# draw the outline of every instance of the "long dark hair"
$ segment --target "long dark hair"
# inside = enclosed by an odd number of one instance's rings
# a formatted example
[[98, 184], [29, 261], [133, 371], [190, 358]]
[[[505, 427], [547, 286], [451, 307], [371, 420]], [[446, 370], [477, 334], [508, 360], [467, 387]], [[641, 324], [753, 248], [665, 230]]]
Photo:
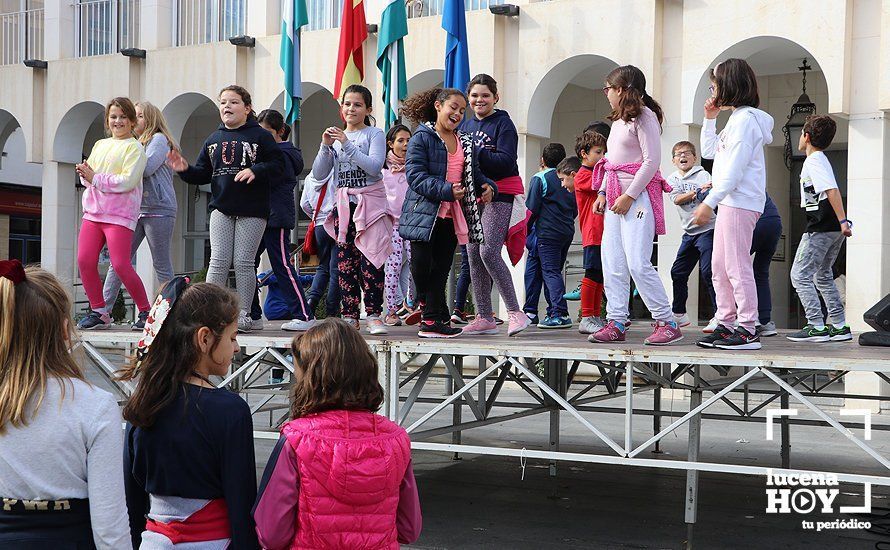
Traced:
[[610, 72], [605, 79], [607, 86], [623, 90], [618, 106], [608, 117], [611, 121], [621, 120], [628, 123], [640, 115], [644, 106], [652, 110], [661, 125], [663, 121], [663, 112], [660, 106], [646, 91], [646, 80], [642, 71], [637, 67], [630, 65], [625, 65], [617, 68]]
[[403, 102], [402, 109], [402, 113], [407, 119], [419, 124], [419, 123], [430, 122], [435, 123], [437, 119], [438, 114], [435, 107], [436, 102], [443, 102], [456, 95], [461, 96], [468, 103], [467, 96], [460, 90], [453, 88], [435, 87], [424, 91], [416, 93], [409, 97]]
[[758, 108], [760, 101], [756, 76], [753, 70], [745, 60], [736, 58], [730, 58], [718, 64], [710, 73], [710, 80], [716, 85], [715, 106], [719, 107], [723, 106], [732, 107], [748, 106]]
[[135, 427], [149, 427], [153, 425], [157, 415], [174, 400], [178, 392], [184, 391], [184, 384], [200, 361], [202, 352], [195, 343], [195, 333], [202, 327], [208, 327], [216, 338], [208, 354], [212, 355], [222, 340], [224, 330], [236, 320], [240, 309], [240, 301], [232, 291], [209, 283], [198, 283], [187, 288], [175, 303], [170, 313], [141, 362], [133, 362], [118, 374], [120, 380], [138, 380], [138, 384], [123, 410], [123, 417]]
[[[350, 93], [356, 93], [361, 95], [363, 100], [368, 108], [372, 108], [372, 95], [369, 89], [359, 84], [354, 84], [347, 87], [344, 91], [341, 98], [341, 107], [345, 99], [346, 95]], [[364, 124], [367, 126], [374, 126], [376, 122], [372, 116], [369, 115], [364, 118]], [[345, 122], [344, 127], [345, 129]]]
[[[406, 126], [402, 124], [396, 124], [390, 128], [386, 135], [386, 152], [387, 160], [389, 155], [390, 151], [392, 151], [391, 143], [393, 143], [400, 132], [407, 132], [411, 137], [412, 133], [411, 130]], [[383, 165], [388, 168], [388, 159]]]
[[292, 388], [291, 419], [299, 418], [310, 414], [339, 409], [377, 411], [383, 400], [383, 390], [379, 382], [377, 361], [359, 332], [340, 318], [327, 318], [293, 340], [292, 345], [296, 380]]

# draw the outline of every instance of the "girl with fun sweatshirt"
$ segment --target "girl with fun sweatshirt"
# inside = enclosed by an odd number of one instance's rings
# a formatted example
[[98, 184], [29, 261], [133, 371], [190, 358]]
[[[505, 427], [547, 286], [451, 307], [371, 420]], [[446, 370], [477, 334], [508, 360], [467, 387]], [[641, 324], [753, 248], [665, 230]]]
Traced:
[[133, 299], [139, 312], [136, 323], [144, 325], [150, 306], [144, 287], [130, 260], [134, 230], [138, 223], [142, 198], [142, 179], [147, 160], [143, 147], [133, 136], [138, 121], [135, 106], [127, 97], [113, 98], [106, 106], [104, 120], [106, 132], [110, 137], [96, 142], [87, 161], [76, 165], [76, 171], [86, 189], [82, 196], [83, 219], [78, 239], [78, 267], [85, 292], [90, 302], [91, 312], [77, 324], [80, 330], [104, 329], [111, 325], [111, 318], [105, 311], [106, 304], [98, 271], [98, 259], [103, 246], [107, 244], [112, 265]]
[[613, 121], [607, 144], [607, 154], [595, 167], [593, 177], [594, 186], [599, 185], [599, 195], [593, 207], [605, 214], [602, 242], [602, 258], [608, 322], [604, 328], [588, 337], [591, 342], [612, 342], [625, 340], [631, 276], [636, 284], [640, 295], [655, 321], [655, 330], [643, 343], [650, 345], [667, 345], [682, 339], [682, 335], [674, 319], [666, 291], [651, 261], [654, 236], [665, 234], [664, 210], [662, 192], [671, 190], [660, 173], [661, 151], [660, 136], [663, 117], [661, 107], [645, 90], [646, 81], [641, 69], [628, 65], [617, 68], [607, 75], [604, 91], [613, 110], [609, 118]]
[[[483, 242], [469, 244], [467, 248], [477, 315], [463, 330], [463, 334], [493, 334], [498, 332], [491, 301], [491, 287], [494, 282], [507, 307], [508, 313], [508, 335], [512, 336], [527, 328], [531, 321], [522, 311], [516, 296], [511, 273], [502, 256], [502, 250], [515, 221], [521, 221], [520, 232], [526, 229], [526, 212], [523, 181], [519, 176], [517, 151], [518, 137], [515, 126], [506, 111], [494, 108], [498, 101], [497, 82], [489, 75], [479, 74], [468, 83], [467, 93], [473, 114], [465, 119], [460, 130], [471, 135], [478, 150], [479, 165], [484, 174], [496, 183], [498, 191], [492, 202], [482, 207]], [[523, 231], [517, 238], [519, 246], [524, 248], [526, 235]], [[514, 218], [514, 210], [519, 216]]]
[[174, 150], [168, 154], [168, 164], [187, 183], [197, 185], [211, 184], [211, 212], [209, 226], [211, 254], [206, 281], [226, 287], [230, 267], [234, 264], [237, 291], [241, 301], [241, 310], [238, 320], [238, 331], [247, 332], [253, 329], [253, 323], [249, 314], [256, 286], [255, 255], [263, 238], [270, 212], [270, 183], [281, 177], [284, 167], [283, 156], [273, 137], [256, 122], [249, 92], [240, 86], [232, 85], [221, 90], [219, 97], [219, 111], [222, 122], [218, 129], [206, 139], [195, 165], [191, 167], [180, 153]]
[[[712, 187], [707, 198], [694, 210], [692, 224], [707, 225], [719, 203], [715, 225], [712, 258], [712, 276], [717, 304], [716, 318], [718, 325], [714, 332], [698, 341], [699, 346], [723, 349], [761, 349], [761, 344], [755, 328], [758, 318], [758, 301], [751, 254], [753, 234], [766, 202], [766, 181], [764, 147], [772, 141], [773, 118], [757, 108], [759, 104], [758, 86], [754, 72], [745, 60], [731, 58], [719, 63], [711, 72], [711, 97], [704, 103], [705, 118], [701, 133], [702, 157], [714, 159], [712, 171]], [[731, 115], [719, 136], [716, 131], [716, 118], [721, 110], [731, 111]], [[739, 328], [731, 329], [737, 323]]]
[[390, 211], [395, 219], [392, 236], [392, 252], [387, 261], [385, 269], [385, 291], [388, 310], [385, 323], [390, 326], [401, 325], [401, 319], [399, 314], [406, 315], [410, 313], [408, 304], [412, 285], [410, 270], [410, 243], [398, 235], [398, 221], [404, 202], [407, 189], [407, 178], [405, 172], [405, 158], [409, 141], [412, 133], [405, 125], [397, 124], [388, 131], [386, 139], [387, 147], [387, 157], [383, 175]]
[[316, 181], [323, 181], [333, 168], [337, 191], [334, 211], [325, 222], [325, 229], [338, 243], [338, 265], [343, 317], [358, 329], [359, 323], [359, 308], [363, 290], [367, 319], [367, 331], [373, 335], [387, 334], [382, 318], [384, 283], [384, 265], [391, 252], [392, 217], [389, 213], [385, 187], [382, 178], [386, 149], [385, 137], [382, 130], [371, 125], [372, 97], [368, 89], [360, 85], [351, 85], [344, 91], [341, 101], [341, 116], [345, 122], [345, 129], [331, 126], [322, 133], [322, 144], [313, 164], [312, 173]]

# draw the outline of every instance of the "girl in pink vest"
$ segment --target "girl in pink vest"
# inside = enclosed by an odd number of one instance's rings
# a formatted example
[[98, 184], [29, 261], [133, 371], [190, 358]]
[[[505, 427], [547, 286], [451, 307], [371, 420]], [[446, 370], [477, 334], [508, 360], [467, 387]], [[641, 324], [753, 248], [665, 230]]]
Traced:
[[383, 401], [383, 390], [379, 383], [377, 362], [358, 332], [343, 320], [328, 318], [294, 339], [292, 346], [296, 379], [291, 410], [292, 420], [283, 425], [281, 438], [272, 453], [262, 478], [258, 498], [253, 512], [260, 544], [267, 549], [301, 548], [324, 549], [396, 549], [417, 539], [421, 529], [421, 514], [417, 489], [411, 465], [410, 441], [406, 430], [375, 412]]

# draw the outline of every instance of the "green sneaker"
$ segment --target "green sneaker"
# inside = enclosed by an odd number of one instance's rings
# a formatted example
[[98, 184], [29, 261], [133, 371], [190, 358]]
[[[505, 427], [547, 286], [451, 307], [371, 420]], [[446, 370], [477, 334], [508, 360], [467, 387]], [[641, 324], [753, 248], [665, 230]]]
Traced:
[[832, 325], [827, 326], [829, 329], [830, 341], [849, 341], [853, 339], [851, 330], [848, 325], [845, 325], [841, 328], [836, 328]]
[[791, 334], [787, 336], [787, 339], [797, 342], [826, 342], [830, 341], [830, 331], [828, 327], [818, 329], [811, 324], [807, 324], [804, 328], [797, 332]]

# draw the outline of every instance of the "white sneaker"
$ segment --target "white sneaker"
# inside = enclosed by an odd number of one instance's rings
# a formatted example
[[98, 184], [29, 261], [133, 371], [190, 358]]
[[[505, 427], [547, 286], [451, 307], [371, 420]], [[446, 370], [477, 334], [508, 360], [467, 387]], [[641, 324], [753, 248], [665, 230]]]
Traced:
[[281, 330], [288, 331], [292, 331], [299, 332], [306, 331], [313, 327], [317, 320], [313, 319], [306, 321], [298, 319], [293, 319], [281, 325]]
[[263, 330], [264, 328], [264, 323], [262, 319], [251, 319], [251, 329], [254, 330]]
[[765, 337], [769, 337], [774, 336], [778, 334], [775, 323], [771, 321], [762, 325], [758, 324], [756, 328], [757, 328], [758, 336]]
[[691, 323], [689, 316], [685, 313], [679, 314], [674, 313], [673, 316], [674, 320], [679, 327], [685, 327], [690, 325]]
[[710, 334], [714, 332], [719, 324], [715, 316], [709, 322], [703, 329], [703, 333]]
[[388, 330], [386, 326], [380, 318], [381, 317], [374, 315], [376, 316], [368, 316], [366, 322], [367, 331], [372, 335], [383, 335], [388, 334]]
[[237, 327], [238, 332], [245, 333], [253, 331], [253, 321], [249, 315], [247, 311], [242, 310], [239, 315], [237, 323]]
[[593, 334], [603, 329], [605, 325], [602, 319], [598, 317], [592, 316], [590, 317], [583, 317], [579, 325], [579, 333], [586, 334]]

